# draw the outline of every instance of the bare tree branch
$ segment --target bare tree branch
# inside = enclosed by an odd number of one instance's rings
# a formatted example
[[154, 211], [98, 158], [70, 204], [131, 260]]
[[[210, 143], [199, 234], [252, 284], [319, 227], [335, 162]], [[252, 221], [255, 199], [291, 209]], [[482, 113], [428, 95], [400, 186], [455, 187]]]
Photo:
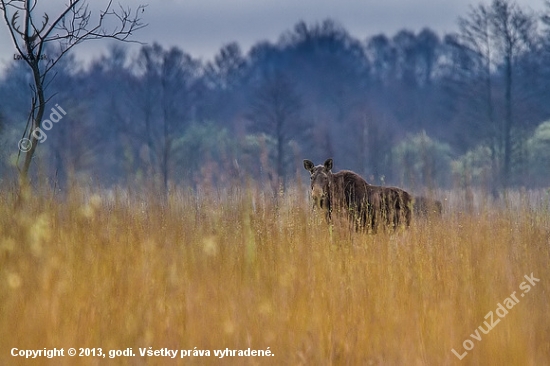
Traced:
[[[30, 140], [31, 148], [25, 152], [25, 162], [21, 174], [21, 181], [27, 181], [29, 167], [37, 145], [37, 139], [33, 133], [40, 125], [48, 100], [45, 96], [45, 90], [48, 85], [46, 77], [59, 60], [75, 46], [87, 40], [101, 39], [108, 38], [128, 42], [137, 42], [128, 39], [134, 32], [145, 27], [140, 17], [147, 5], [139, 5], [134, 13], [128, 8], [120, 7], [115, 11], [110, 0], [104, 9], [99, 12], [99, 18], [96, 23], [92, 24], [92, 14], [85, 0], [70, 0], [65, 9], [55, 18], [51, 22], [48, 14], [35, 15], [35, 10], [39, 0], [0, 0], [0, 8], [16, 50], [32, 71], [34, 84], [31, 88], [33, 96], [29, 116], [29, 121], [23, 135]], [[49, 43], [58, 44], [57, 54], [47, 57], [44, 53]], [[106, 24], [117, 23], [119, 25], [109, 29]], [[38, 26], [34, 20], [39, 17], [42, 24]]]

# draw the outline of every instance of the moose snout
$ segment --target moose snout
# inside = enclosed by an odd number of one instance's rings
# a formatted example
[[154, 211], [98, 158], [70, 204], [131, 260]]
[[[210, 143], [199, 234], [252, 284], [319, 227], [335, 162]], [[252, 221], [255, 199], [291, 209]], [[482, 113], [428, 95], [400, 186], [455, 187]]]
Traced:
[[311, 194], [313, 199], [319, 199], [323, 197], [324, 195], [323, 189], [319, 187], [315, 186], [312, 188]]
[[323, 201], [325, 197], [325, 193], [323, 189], [322, 188], [317, 186], [313, 186], [311, 192], [311, 196], [316, 206], [321, 207], [323, 206]]

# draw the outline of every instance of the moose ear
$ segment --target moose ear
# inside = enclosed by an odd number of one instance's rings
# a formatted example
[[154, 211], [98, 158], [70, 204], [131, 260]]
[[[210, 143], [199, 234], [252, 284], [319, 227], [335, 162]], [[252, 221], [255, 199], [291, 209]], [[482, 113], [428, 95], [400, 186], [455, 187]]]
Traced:
[[331, 171], [331, 170], [333, 166], [333, 160], [334, 159], [330, 158], [328, 159], [324, 162], [324, 166], [327, 171]]
[[314, 166], [313, 162], [309, 160], [305, 159], [303, 161], [304, 168], [309, 171], [311, 172], [313, 170]]

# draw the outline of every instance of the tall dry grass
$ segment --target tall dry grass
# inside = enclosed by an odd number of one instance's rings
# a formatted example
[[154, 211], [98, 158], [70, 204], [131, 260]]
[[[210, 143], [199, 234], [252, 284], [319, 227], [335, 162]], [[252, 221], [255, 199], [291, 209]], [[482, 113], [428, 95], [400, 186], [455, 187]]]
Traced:
[[[415, 222], [409, 230], [371, 235], [350, 232], [345, 225], [330, 227], [311, 208], [301, 194], [291, 192], [275, 198], [254, 188], [202, 194], [179, 190], [165, 201], [146, 195], [72, 193], [68, 198], [37, 197], [15, 210], [13, 193], [3, 191], [0, 197], [0, 365], [163, 365], [167, 364], [224, 365], [550, 365], [550, 212], [544, 195], [528, 204], [523, 194], [510, 198], [509, 204], [492, 205], [486, 201], [467, 214], [460, 205], [460, 196], [449, 193], [444, 217]], [[515, 291], [520, 300], [498, 324], [478, 342], [470, 337], [488, 314]], [[212, 356], [175, 359], [139, 356], [139, 347], [210, 350]], [[136, 356], [123, 358], [67, 357], [67, 348], [101, 347], [104, 352], [131, 347]], [[27, 360], [9, 355], [12, 348], [22, 349], [65, 348], [65, 358]], [[214, 357], [213, 349], [249, 349], [270, 350], [274, 357]], [[541, 280], [522, 298], [519, 286], [531, 273]], [[461, 361], [450, 351], [465, 352], [463, 342], [470, 338], [475, 346]]]

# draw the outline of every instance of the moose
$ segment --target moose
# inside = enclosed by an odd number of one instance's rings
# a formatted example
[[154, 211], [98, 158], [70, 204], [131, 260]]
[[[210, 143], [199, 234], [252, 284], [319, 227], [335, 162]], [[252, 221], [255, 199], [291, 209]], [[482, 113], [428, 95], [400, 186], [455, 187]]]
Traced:
[[303, 160], [304, 168], [311, 173], [311, 195], [315, 206], [325, 210], [327, 221], [331, 220], [333, 214], [337, 214], [347, 216], [351, 223], [355, 224], [356, 230], [366, 230], [371, 229], [374, 233], [382, 224], [396, 228], [402, 224], [410, 226], [411, 218], [412, 196], [401, 188], [376, 186], [368, 183], [360, 176], [353, 171], [343, 170], [332, 174], [333, 160], [329, 158], [321, 165], [316, 166], [308, 159]]
[[443, 205], [442, 205], [441, 201], [422, 196], [414, 196], [413, 210], [414, 214], [419, 217], [426, 218], [432, 216], [437, 217], [441, 217], [443, 209]]

